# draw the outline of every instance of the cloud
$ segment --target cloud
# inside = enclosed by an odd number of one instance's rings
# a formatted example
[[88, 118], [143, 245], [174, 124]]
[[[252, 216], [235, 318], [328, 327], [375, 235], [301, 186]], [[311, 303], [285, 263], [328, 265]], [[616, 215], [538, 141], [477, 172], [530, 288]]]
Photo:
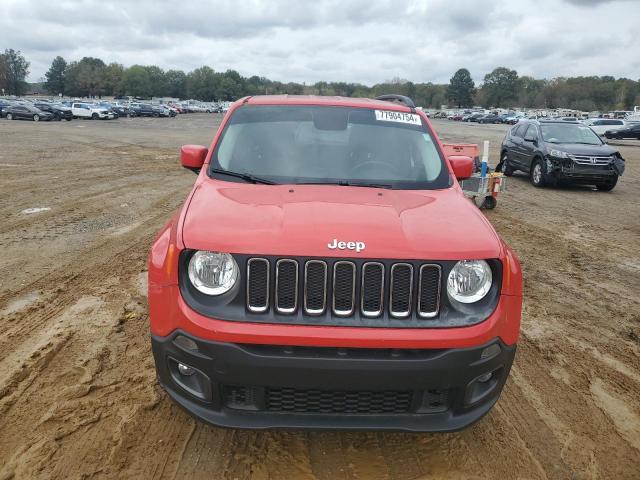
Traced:
[[317, 0], [310, 2], [291, 0], [217, 0], [209, 2], [157, 0], [140, 0], [133, 2], [122, 0], [3, 0], [0, 33], [2, 47], [21, 50], [31, 64], [31, 81], [40, 80], [57, 54], [69, 61], [91, 56], [125, 64], [155, 64], [165, 69], [191, 70], [206, 64], [217, 70], [235, 69], [244, 75], [258, 75], [282, 81], [314, 82], [321, 80], [349, 81], [370, 84], [397, 77], [419, 82], [447, 82], [457, 68], [467, 67], [477, 82], [496, 66], [505, 66], [535, 77], [582, 75], [605, 75], [637, 77], [639, 31], [635, 20], [640, 17], [640, 1], [616, 5], [614, 0], [521, 0], [517, 2], [510, 0], [394, 0]]

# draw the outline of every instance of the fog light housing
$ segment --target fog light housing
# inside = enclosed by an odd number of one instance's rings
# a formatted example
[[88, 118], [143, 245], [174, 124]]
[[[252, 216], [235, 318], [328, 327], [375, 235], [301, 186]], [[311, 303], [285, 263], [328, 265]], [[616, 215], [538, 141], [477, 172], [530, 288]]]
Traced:
[[209, 377], [204, 373], [198, 369], [168, 356], [167, 361], [171, 378], [176, 385], [198, 399], [205, 402], [210, 402], [212, 398], [212, 386]]
[[184, 376], [191, 376], [195, 374], [196, 370], [182, 363], [178, 363], [177, 367], [180, 374]]

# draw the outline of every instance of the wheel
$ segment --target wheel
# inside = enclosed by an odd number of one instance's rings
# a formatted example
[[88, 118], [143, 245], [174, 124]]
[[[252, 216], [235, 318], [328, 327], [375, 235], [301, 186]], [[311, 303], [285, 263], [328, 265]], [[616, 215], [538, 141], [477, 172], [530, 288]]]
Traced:
[[93, 120], [97, 120], [99, 119], [99, 115], [97, 113], [93, 113], [91, 116], [92, 121]]
[[61, 116], [57, 115], [55, 117], [55, 121], [60, 121], [62, 120]]
[[9, 120], [13, 120], [13, 115], [11, 113], [7, 113], [6, 117], [8, 121]]
[[488, 196], [484, 198], [479, 207], [481, 209], [493, 209], [497, 206], [497, 201], [495, 197], [491, 196]]
[[514, 171], [513, 167], [509, 164], [509, 161], [507, 152], [505, 152], [501, 160], [502, 168], [502, 173], [506, 176], [512, 176], [514, 172]]
[[616, 175], [613, 179], [602, 183], [596, 184], [597, 189], [600, 191], [611, 191], [616, 185], [618, 180], [618, 176]]
[[545, 186], [546, 182], [545, 175], [543, 168], [543, 165], [541, 159], [535, 159], [531, 168], [530, 175], [530, 180], [533, 186], [539, 188]]
[[71, 118], [66, 118], [66, 121], [70, 121], [73, 119]]
[[38, 122], [40, 120], [40, 116], [38, 114], [34, 114], [33, 117], [32, 116], [34, 122]]

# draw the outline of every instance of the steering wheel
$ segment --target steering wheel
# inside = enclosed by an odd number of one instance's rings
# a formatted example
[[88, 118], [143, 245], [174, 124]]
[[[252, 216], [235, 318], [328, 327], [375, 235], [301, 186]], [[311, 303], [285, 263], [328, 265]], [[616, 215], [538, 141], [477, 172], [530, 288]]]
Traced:
[[364, 169], [370, 169], [376, 166], [381, 167], [388, 172], [392, 174], [397, 173], [393, 167], [393, 166], [385, 162], [380, 161], [376, 160], [368, 160], [354, 166], [350, 169], [350, 173], [353, 174], [360, 171]]

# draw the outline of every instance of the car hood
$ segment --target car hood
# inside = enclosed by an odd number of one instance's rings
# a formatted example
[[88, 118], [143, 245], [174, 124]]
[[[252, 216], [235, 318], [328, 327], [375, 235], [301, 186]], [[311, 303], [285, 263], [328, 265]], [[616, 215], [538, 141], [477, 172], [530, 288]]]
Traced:
[[597, 145], [571, 144], [562, 144], [546, 143], [547, 150], [553, 149], [565, 152], [571, 154], [580, 155], [607, 156], [616, 153], [616, 149], [607, 144]]
[[[198, 183], [187, 209], [182, 226], [182, 240], [187, 248], [250, 254], [335, 257], [434, 259], [442, 260], [496, 258], [502, 253], [502, 243], [492, 227], [479, 210], [455, 188], [427, 191], [413, 191], [322, 185], [260, 185], [219, 181], [206, 178]], [[339, 242], [364, 242], [365, 248], [359, 252], [327, 248], [335, 240]]]

